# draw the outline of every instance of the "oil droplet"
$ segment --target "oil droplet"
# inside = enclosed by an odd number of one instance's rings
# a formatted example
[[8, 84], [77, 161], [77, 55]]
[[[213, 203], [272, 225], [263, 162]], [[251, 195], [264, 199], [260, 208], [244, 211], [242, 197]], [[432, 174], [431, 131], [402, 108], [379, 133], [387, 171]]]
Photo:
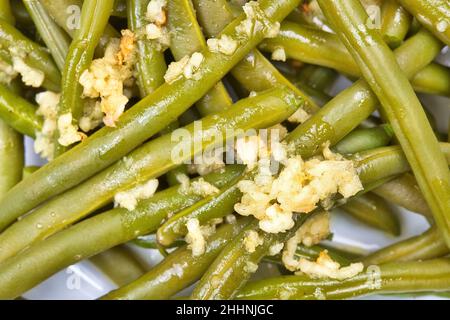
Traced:
[[40, 223], [37, 223], [36, 226], [37, 229], [42, 229], [43, 227], [44, 226]]

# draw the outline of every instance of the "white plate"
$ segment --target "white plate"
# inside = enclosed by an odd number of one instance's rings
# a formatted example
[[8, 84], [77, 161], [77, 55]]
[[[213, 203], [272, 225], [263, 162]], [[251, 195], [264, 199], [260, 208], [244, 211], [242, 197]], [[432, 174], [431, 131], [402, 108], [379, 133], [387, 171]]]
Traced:
[[[115, 288], [114, 284], [107, 278], [89, 261], [83, 261], [58, 273], [24, 295], [28, 299], [95, 299]], [[333, 243], [359, 248], [366, 252], [374, 251], [397, 241], [419, 234], [429, 228], [426, 220], [420, 216], [399, 208], [399, 214], [401, 219], [402, 233], [400, 237], [391, 237], [367, 227], [347, 216], [337, 212], [332, 217], [332, 231], [334, 235]], [[450, 115], [450, 99], [424, 95], [420, 97], [423, 102], [436, 117], [440, 131], [447, 132]], [[136, 251], [152, 265], [160, 261], [161, 257], [156, 250], [146, 250], [133, 247]], [[32, 141], [26, 139], [26, 159], [27, 165], [39, 165], [43, 163], [32, 151]], [[368, 299], [386, 298], [391, 299], [439, 299], [434, 296], [407, 297], [395, 296], [384, 297], [372, 296]], [[450, 50], [445, 50], [438, 61], [450, 67]], [[343, 80], [338, 82], [334, 90], [338, 92], [348, 85], [348, 81]]]

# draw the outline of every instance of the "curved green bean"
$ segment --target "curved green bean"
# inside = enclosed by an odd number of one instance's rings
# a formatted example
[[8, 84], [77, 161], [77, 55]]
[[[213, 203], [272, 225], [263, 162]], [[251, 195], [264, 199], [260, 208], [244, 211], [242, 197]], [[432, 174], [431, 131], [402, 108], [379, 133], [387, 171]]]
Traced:
[[[73, 187], [103, 169], [109, 166], [171, 123], [183, 112], [210, 90], [216, 83], [254, 47], [261, 41], [265, 33], [261, 31], [242, 41], [234, 54], [227, 56], [217, 53], [212, 53], [207, 50], [201, 52], [205, 58], [198, 71], [199, 78], [194, 80], [183, 78], [171, 84], [165, 83], [152, 94], [143, 99], [122, 115], [116, 128], [102, 128], [78, 145], [53, 161], [13, 188], [0, 204], [0, 231], [17, 218], [49, 198]], [[266, 0], [260, 0], [260, 7], [270, 20], [275, 22], [283, 19], [294, 6], [298, 5], [298, 0], [285, 0], [274, 2]], [[237, 27], [246, 16], [242, 15], [228, 26], [222, 33], [233, 38], [237, 37]]]
[[381, 102], [382, 107], [410, 163], [419, 185], [432, 211], [436, 223], [443, 235], [446, 242], [450, 247], [450, 175], [447, 162], [441, 152], [436, 138], [421, 105], [408, 80], [397, 63], [395, 57], [377, 32], [365, 27], [367, 16], [359, 1], [353, 0], [344, 1], [340, 0], [318, 0], [326, 16], [336, 30], [348, 49], [352, 54], [360, 67], [364, 76]]
[[385, 264], [378, 267], [375, 266], [356, 276], [342, 281], [323, 279], [312, 279], [307, 276], [287, 276], [258, 281], [250, 283], [239, 292], [236, 298], [249, 300], [258, 299], [295, 299], [306, 300], [335, 299], [345, 299], [372, 294], [438, 291], [448, 291], [450, 287], [450, 275], [448, 271], [450, 267], [450, 259], [437, 259], [420, 262], [405, 262]]
[[448, 1], [444, 0], [398, 0], [400, 4], [412, 14], [415, 16], [418, 21], [432, 32], [438, 38], [448, 45], [450, 45], [450, 5]]
[[449, 250], [444, 241], [437, 228], [433, 227], [422, 234], [396, 243], [392, 245], [388, 246], [370, 254], [361, 261], [367, 266], [377, 264], [383, 264], [391, 262], [412, 261], [425, 260], [442, 257], [448, 254]]
[[198, 257], [192, 257], [192, 251], [185, 245], [181, 247], [169, 255], [160, 263], [142, 277], [131, 283], [106, 295], [102, 299], [107, 300], [118, 299], [122, 300], [167, 299], [176, 293], [198, 280], [203, 272], [207, 270], [215, 258], [228, 243], [241, 232], [244, 227], [249, 224], [250, 218], [239, 219], [235, 224], [229, 224], [222, 226], [209, 238], [204, 254]]
[[349, 215], [365, 224], [388, 233], [397, 237], [400, 233], [400, 222], [397, 215], [384, 199], [369, 193], [356, 197], [340, 207], [342, 209]]
[[[141, 201], [134, 211], [118, 208], [102, 213], [72, 226], [31, 247], [20, 254], [13, 257], [0, 265], [0, 297], [11, 299], [30, 289], [60, 270], [81, 260], [95, 255], [118, 245], [129, 241], [135, 238], [155, 231], [163, 219], [172, 214], [192, 205], [202, 199], [197, 195], [184, 193], [180, 187], [176, 186], [157, 193], [150, 199]], [[243, 166], [228, 166], [223, 173], [213, 173], [203, 178], [218, 187], [222, 187], [227, 183], [243, 173]], [[40, 266], [36, 271], [36, 265]], [[21, 268], [16, 267], [20, 264]]]
[[[194, 123], [178, 131], [178, 136], [170, 133], [148, 142], [108, 168], [60, 196], [54, 198], [5, 230], [0, 236], [0, 261], [5, 260], [33, 243], [50, 235], [77, 221], [93, 211], [109, 203], [117, 192], [127, 190], [150, 179], [158, 177], [188, 160], [198, 153], [207, 148], [222, 144], [229, 139], [233, 139], [239, 133], [239, 129], [244, 130], [266, 128], [276, 124], [288, 118], [298, 107], [298, 100], [292, 91], [282, 88], [275, 88], [259, 95], [239, 101], [231, 108], [205, 118], [200, 123]], [[212, 136], [203, 134], [208, 131]]]

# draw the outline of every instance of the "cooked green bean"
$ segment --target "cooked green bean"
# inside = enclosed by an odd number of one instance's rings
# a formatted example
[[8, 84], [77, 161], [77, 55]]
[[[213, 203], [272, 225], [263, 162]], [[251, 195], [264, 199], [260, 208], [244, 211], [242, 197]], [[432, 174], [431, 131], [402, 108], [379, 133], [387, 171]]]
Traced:
[[203, 273], [207, 270], [216, 257], [229, 242], [238, 235], [249, 222], [249, 218], [240, 219], [234, 224], [227, 224], [220, 227], [208, 241], [204, 254], [198, 257], [193, 257], [192, 252], [186, 245], [181, 247], [172, 253], [145, 275], [133, 282], [117, 290], [113, 291], [102, 298], [103, 300], [121, 299], [119, 300], [167, 299], [176, 293], [198, 280]]
[[340, 207], [345, 212], [351, 216], [365, 224], [388, 233], [397, 237], [400, 233], [400, 222], [397, 215], [384, 199], [370, 193], [356, 197]]
[[[163, 219], [169, 215], [192, 205], [202, 198], [197, 195], [184, 193], [180, 187], [176, 186], [157, 193], [151, 198], [140, 202], [135, 210], [131, 211], [121, 208], [117, 208], [95, 216], [70, 227], [29, 248], [22, 253], [13, 257], [0, 266], [0, 284], [0, 298], [13, 298], [25, 292], [60, 270], [79, 261], [131, 240], [135, 238], [155, 231]], [[241, 174], [243, 170], [242, 166], [229, 166], [224, 173], [213, 173], [203, 178], [217, 187], [221, 187]], [[17, 268], [20, 262], [23, 268]], [[21, 285], [16, 285], [19, 278]], [[13, 279], [5, 275], [11, 274]], [[36, 270], [35, 265], [41, 266]]]
[[[346, 48], [336, 35], [320, 30], [309, 29], [300, 25], [290, 22], [283, 22], [280, 33], [276, 38], [270, 39], [266, 39], [260, 46], [261, 50], [272, 52], [281, 46], [285, 50], [287, 57], [309, 63], [332, 68], [351, 76], [362, 76], [359, 67]], [[448, 96], [448, 87], [446, 87], [446, 81], [450, 76], [450, 70], [438, 64], [433, 63], [418, 72], [416, 76], [412, 77], [411, 82], [414, 87], [417, 91], [427, 93], [440, 94]], [[442, 75], [443, 79], [434, 76], [436, 75]]]
[[10, 90], [4, 85], [0, 83], [0, 118], [12, 128], [23, 134], [34, 138], [36, 131], [40, 131], [42, 127], [42, 119], [35, 114], [37, 107], [36, 107]]
[[450, 3], [445, 0], [398, 0], [400, 4], [412, 14], [415, 16], [418, 21], [432, 32], [437, 37], [445, 43], [445, 44], [450, 45]]
[[22, 0], [35, 25], [39, 33], [50, 52], [59, 70], [63, 70], [65, 63], [67, 53], [69, 49], [70, 41], [67, 35], [54, 21], [47, 12], [39, 0]]
[[399, 177], [384, 184], [373, 190], [374, 193], [395, 204], [407, 209], [407, 210], [421, 214], [431, 218], [432, 215], [427, 203], [422, 194], [413, 175], [409, 173], [406, 173]]
[[128, 248], [124, 246], [117, 246], [91, 257], [90, 260], [93, 264], [119, 287], [127, 284], [141, 277], [149, 268], [147, 265]]
[[22, 175], [24, 179], [36, 171], [41, 167], [37, 166], [28, 166], [23, 168], [23, 172]]
[[[2, 247], [0, 251], [0, 261], [10, 257], [33, 243], [50, 235], [79, 220], [96, 209], [111, 202], [117, 192], [127, 190], [150, 179], [158, 177], [186, 161], [191, 159], [194, 154], [233, 138], [239, 133], [239, 129], [244, 130], [266, 128], [285, 120], [297, 109], [299, 103], [293, 92], [288, 89], [280, 88], [275, 88], [255, 96], [239, 101], [231, 108], [205, 118], [201, 122], [201, 129], [195, 122], [179, 131], [181, 135], [176, 138], [170, 133], [148, 142], [105, 170], [58, 197], [54, 198], [5, 230], [0, 236]], [[208, 135], [199, 134], [200, 132], [209, 132], [213, 134], [214, 140]], [[174, 156], [173, 152], [178, 152], [183, 151]], [[84, 198], [82, 202], [76, 199]]]
[[[113, 2], [109, 0], [85, 0], [81, 11], [80, 26], [71, 43], [68, 52], [62, 78], [62, 88], [60, 101], [57, 110], [58, 117], [68, 113], [72, 114], [74, 124], [77, 124], [78, 120], [83, 114], [83, 90], [82, 86], [79, 82], [81, 75], [90, 65], [94, 57], [94, 52], [101, 39], [103, 33], [108, 22], [113, 6]], [[65, 152], [68, 148], [62, 145], [57, 141], [61, 134], [58, 129], [55, 134], [55, 157]]]
[[2, 48], [14, 49], [24, 54], [23, 60], [25, 64], [33, 68], [35, 68], [43, 72], [45, 76], [42, 86], [49, 90], [55, 91], [59, 91], [61, 80], [60, 72], [45, 48], [32, 41], [26, 37], [18, 30], [4, 20], [0, 19], [0, 44]]
[[385, 264], [378, 267], [373, 267], [354, 277], [342, 281], [325, 279], [312, 279], [307, 276], [287, 276], [258, 281], [250, 283], [239, 292], [237, 299], [294, 299], [309, 300], [332, 299], [346, 299], [371, 294], [440, 291], [448, 291], [450, 287], [450, 275], [448, 271], [450, 267], [450, 259], [437, 259], [420, 262], [405, 262]]
[[[102, 128], [88, 138], [80, 144], [59, 157], [20, 183], [10, 191], [0, 205], [0, 230], [2, 230], [15, 219], [49, 198], [62, 192], [76, 185], [115, 162], [176, 119], [183, 112], [210, 90], [216, 83], [254, 47], [264, 38], [264, 29], [241, 42], [235, 53], [229, 56], [218, 53], [212, 53], [206, 50], [201, 52], [205, 58], [198, 71], [199, 78], [194, 80], [182, 78], [172, 84], [166, 83], [159, 88], [152, 94], [143, 99], [122, 115], [116, 128]], [[282, 20], [294, 6], [298, 4], [298, 0], [284, 0], [274, 3], [267, 0], [260, 0], [260, 7], [271, 21]], [[233, 22], [222, 33], [233, 38], [237, 37], [237, 27], [246, 16], [242, 15]]]
[[388, 145], [391, 141], [393, 137], [393, 133], [392, 129], [390, 125], [382, 125], [377, 127], [371, 128], [366, 128], [356, 129], [346, 136], [346, 137], [333, 147], [333, 150], [341, 154], [352, 154], [358, 152], [369, 150]]
[[380, 31], [383, 36], [385, 42], [392, 48], [396, 48], [402, 43], [406, 36], [409, 30], [412, 18], [404, 8], [398, 4], [397, 0], [387, 0], [382, 3], [381, 8], [381, 27]]
[[12, 25], [16, 24], [15, 23], [15, 18], [13, 14], [10, 2], [10, 0], [1, 0], [0, 3], [0, 18], [3, 19]]
[[447, 162], [440, 149], [436, 138], [420, 103], [402, 70], [396, 62], [395, 57], [377, 32], [366, 27], [364, 21], [368, 20], [364, 9], [357, 0], [318, 0], [329, 22], [333, 25], [349, 51], [353, 54], [364, 75], [378, 98], [410, 163], [419, 185], [431, 209], [436, 223], [443, 235], [446, 242], [450, 247], [450, 175]]
[[[140, 91], [141, 98], [143, 98], [151, 93], [164, 83], [164, 75], [167, 69], [163, 53], [152, 45], [151, 41], [144, 38], [138, 37], [137, 40], [137, 52], [136, 75], [137, 81]], [[145, 14], [149, 0], [127, 0], [128, 27], [135, 33], [146, 25]]]
[[127, 16], [127, 0], [114, 0], [114, 5], [113, 9], [112, 16], [114, 16], [122, 18], [126, 18]]
[[0, 193], [0, 197], [3, 197], [6, 192], [19, 182], [22, 178], [22, 172], [24, 164], [24, 152], [23, 137], [14, 130], [9, 127], [3, 120], [0, 120]]
[[449, 251], [444, 241], [437, 228], [433, 227], [422, 234], [399, 242], [381, 249], [373, 253], [362, 259], [362, 262], [367, 266], [375, 264], [384, 264], [390, 262], [413, 261], [432, 259], [447, 255]]

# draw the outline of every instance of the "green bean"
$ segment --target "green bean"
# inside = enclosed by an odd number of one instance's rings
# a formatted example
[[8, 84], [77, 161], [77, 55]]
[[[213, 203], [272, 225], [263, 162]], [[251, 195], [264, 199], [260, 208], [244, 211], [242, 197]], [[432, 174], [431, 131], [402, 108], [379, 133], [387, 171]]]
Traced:
[[45, 76], [42, 86], [49, 90], [55, 91], [59, 91], [61, 79], [59, 71], [46, 49], [29, 39], [11, 25], [4, 20], [0, 19], [0, 44], [2, 48], [16, 49], [25, 54], [23, 61], [29, 66], [44, 72]]
[[[137, 51], [136, 76], [138, 85], [140, 90], [140, 94], [142, 98], [150, 94], [164, 83], [164, 75], [167, 69], [163, 53], [152, 45], [151, 41], [144, 38], [138, 37], [137, 40]], [[146, 25], [145, 14], [149, 0], [127, 0], [127, 5], [128, 25], [131, 30], [136, 33]]]
[[423, 25], [427, 28], [438, 38], [448, 45], [450, 45], [450, 5], [448, 1], [444, 0], [398, 0], [401, 5], [413, 15]]
[[201, 278], [191, 295], [191, 299], [196, 300], [225, 300], [232, 299], [255, 271], [251, 266], [259, 264], [263, 257], [267, 255], [272, 244], [276, 242], [281, 242], [283, 243], [293, 236], [298, 228], [304, 222], [306, 215], [302, 215], [297, 217], [296, 225], [290, 230], [284, 233], [275, 234], [271, 234], [259, 231], [259, 236], [264, 238], [264, 243], [257, 247], [253, 253], [246, 250], [243, 239], [248, 231], [258, 230], [258, 222], [254, 221], [241, 231], [220, 253]]
[[24, 0], [23, 2], [35, 25], [39, 33], [50, 52], [59, 70], [63, 70], [67, 53], [68, 52], [70, 43], [69, 38], [65, 32], [57, 25], [47, 12], [39, 0]]
[[396, 0], [387, 0], [382, 3], [381, 8], [381, 27], [380, 31], [383, 36], [385, 42], [392, 48], [396, 48], [402, 43], [406, 36], [409, 30], [411, 22], [411, 17], [402, 6], [400, 6]]
[[4, 197], [2, 196], [22, 179], [22, 172], [24, 164], [24, 152], [23, 137], [14, 130], [9, 127], [3, 120], [0, 120], [0, 165], [1, 163], [0, 172], [0, 197]]
[[[319, 30], [309, 29], [300, 25], [290, 22], [283, 22], [280, 33], [276, 38], [270, 39], [266, 39], [260, 46], [261, 50], [272, 52], [279, 47], [283, 47], [286, 53], [287, 57], [300, 61], [332, 68], [350, 76], [361, 77], [361, 72], [357, 64], [349, 52], [340, 40], [337, 35]], [[415, 89], [420, 92], [438, 94], [448, 95], [448, 88], [445, 87], [446, 81], [450, 76], [450, 70], [438, 64], [431, 64], [420, 71], [412, 78], [411, 82]], [[442, 75], [444, 79], [435, 78], [434, 75]]]
[[36, 171], [41, 167], [38, 166], [26, 166], [28, 167], [24, 167], [23, 170], [22, 175], [24, 179]]
[[372, 253], [361, 260], [367, 266], [377, 264], [383, 264], [391, 262], [413, 261], [433, 259], [447, 255], [449, 251], [444, 241], [437, 228], [433, 227], [422, 234], [399, 242], [381, 249]]
[[[156, 235], [155, 234], [152, 234], [148, 235], [142, 236], [132, 241], [133, 244], [139, 247], [147, 249], [157, 249], [159, 245], [160, 245], [156, 239]], [[175, 241], [172, 245], [165, 247], [169, 249], [176, 248], [180, 247], [186, 243], [184, 240], [181, 239], [176, 241]]]
[[[169, 246], [179, 238], [187, 233], [186, 224], [190, 219], [199, 219], [200, 224], [204, 224], [213, 219], [223, 217], [234, 212], [234, 205], [239, 201], [242, 196], [242, 194], [236, 185], [237, 181], [233, 181], [220, 190], [220, 193], [209, 197], [182, 211], [170, 218], [157, 230], [157, 239], [159, 243], [165, 246]], [[237, 179], [240, 180], [241, 176]]]
[[258, 281], [249, 284], [239, 292], [236, 298], [249, 300], [258, 299], [298, 299], [302, 300], [323, 299], [346, 299], [371, 294], [403, 293], [407, 292], [446, 291], [450, 290], [450, 277], [449, 273], [450, 259], [437, 259], [420, 262], [408, 262], [392, 263], [370, 268], [356, 276], [342, 281], [325, 279], [312, 279], [305, 275], [280, 277]]
[[[152, 198], [139, 202], [137, 208], [132, 211], [120, 208], [116, 208], [83, 221], [68, 228], [29, 248], [25, 251], [0, 265], [0, 297], [5, 298], [13, 298], [25, 292], [60, 270], [81, 260], [95, 255], [118, 245], [129, 241], [135, 238], [155, 231], [164, 218], [201, 200], [200, 196], [193, 194], [186, 194], [180, 187], [176, 186], [157, 193]], [[230, 165], [226, 168], [224, 173], [213, 173], [203, 178], [217, 187], [222, 187], [227, 183], [243, 173], [243, 167]], [[11, 275], [16, 280], [12, 281], [7, 274]], [[36, 264], [41, 267], [36, 269]], [[16, 268], [20, 264], [22, 268]]]
[[126, 18], [127, 16], [127, 0], [115, 0], [114, 3], [113, 11], [112, 12], [112, 16], [123, 18]]
[[0, 84], [0, 118], [12, 128], [23, 134], [31, 137], [35, 137], [35, 132], [41, 130], [42, 126], [42, 119], [36, 116], [36, 107], [26, 100], [15, 94], [4, 85]]
[[230, 240], [237, 236], [249, 222], [249, 218], [240, 219], [234, 224], [227, 224], [220, 227], [208, 241], [204, 254], [198, 257], [194, 257], [191, 250], [185, 245], [181, 247], [172, 253], [165, 259], [142, 277], [132, 283], [110, 293], [103, 297], [104, 300], [121, 299], [119, 300], [168, 299], [173, 295], [196, 281], [208, 268], [217, 256]]
[[[197, 22], [194, 9], [190, 0], [181, 0], [177, 1], [168, 1], [168, 29], [171, 35], [171, 43], [170, 48], [175, 60], [179, 60], [186, 56], [207, 48], [205, 40], [200, 27]], [[231, 106], [232, 102], [231, 98], [228, 94], [222, 82], [219, 82], [201, 99], [196, 104], [197, 108], [202, 116], [205, 116], [222, 110]]]
[[124, 246], [117, 246], [94, 256], [89, 259], [98, 269], [105, 274], [119, 287], [127, 284], [141, 277], [149, 268], [141, 259], [128, 248]]
[[[150, 141], [134, 151], [110, 167], [62, 195], [51, 200], [5, 230], [0, 236], [2, 247], [0, 251], [0, 261], [12, 256], [29, 245], [54, 233], [86, 216], [93, 211], [109, 203], [117, 192], [127, 190], [150, 179], [158, 177], [179, 165], [205, 149], [213, 147], [235, 137], [239, 133], [239, 129], [244, 130], [266, 128], [281, 122], [292, 114], [298, 108], [298, 100], [290, 90], [281, 88], [275, 88], [255, 97], [247, 98], [236, 103], [233, 107], [202, 119], [201, 125], [194, 123], [180, 130], [179, 135], [175, 136], [171, 133]], [[210, 132], [214, 136], [199, 134], [202, 132]]]
[[332, 148], [332, 149], [341, 154], [352, 154], [358, 152], [369, 150], [388, 145], [393, 137], [393, 133], [392, 129], [390, 125], [382, 125], [377, 127], [371, 128], [366, 128], [356, 129], [347, 135], [347, 136]]
[[[48, 0], [39, 0], [58, 25], [66, 31], [71, 37], [75, 37], [80, 27], [80, 15], [82, 11], [83, 0], [60, 0], [56, 1]], [[101, 40], [99, 46], [96, 51], [96, 55], [102, 55], [110, 39], [120, 37], [120, 35], [112, 26], [108, 24], [105, 29]]]
[[407, 209], [407, 210], [418, 213], [430, 218], [433, 217], [427, 203], [422, 194], [413, 175], [409, 173], [406, 173], [399, 177], [380, 186], [373, 190], [374, 193], [395, 204]]
[[322, 91], [328, 91], [333, 84], [336, 80], [338, 76], [337, 72], [332, 69], [311, 65], [306, 66], [302, 67], [299, 73], [298, 77], [314, 89]]
[[[301, 91], [278, 71], [258, 50], [253, 50], [238, 64], [231, 70], [233, 77], [249, 92], [254, 91], [256, 92], [263, 91], [278, 85], [283, 85], [288, 87], [295, 92], [298, 96], [304, 100], [302, 108], [309, 112], [316, 112], [319, 108], [314, 101]], [[213, 1], [201, 0], [192, 0], [193, 3], [204, 31], [208, 37], [217, 36], [219, 31], [226, 27], [232, 20], [232, 15], [229, 3], [225, 0], [217, 0]], [[217, 14], [214, 12], [221, 12], [224, 14], [218, 19], [209, 19], [206, 17], [212, 17]]]
[[391, 51], [384, 43], [378, 33], [366, 27], [363, 22], [367, 20], [367, 15], [359, 2], [355, 0], [344, 1], [338, 0], [318, 0], [330, 23], [335, 26], [339, 35], [360, 66], [363, 73], [379, 100], [410, 163], [419, 185], [432, 211], [436, 223], [443, 234], [446, 243], [450, 246], [450, 174], [446, 160], [440, 151], [438, 142], [436, 138], [419, 101]]
[[[202, 51], [205, 58], [197, 72], [199, 76], [197, 80], [183, 78], [171, 84], [165, 83], [152, 94], [143, 99], [122, 115], [116, 128], [102, 128], [78, 145], [53, 161], [13, 188], [5, 199], [0, 205], [0, 230], [2, 230], [19, 216], [25, 213], [49, 198], [73, 187], [116, 161], [174, 121], [182, 113], [205, 94], [264, 37], [262, 30], [243, 42], [232, 56], [225, 56], [221, 54]], [[273, 3], [267, 0], [261, 0], [260, 5], [261, 9], [268, 14], [268, 18], [274, 21], [281, 19], [297, 4], [297, 0], [284, 0]], [[234, 38], [237, 36], [236, 26], [245, 18], [241, 16], [228, 26], [223, 33]]]
[[1, 0], [0, 3], [0, 18], [6, 21], [12, 25], [16, 24], [15, 23], [15, 18], [13, 14], [10, 2], [10, 0]]
[[[108, 0], [84, 0], [80, 19], [80, 28], [74, 37], [68, 52], [62, 78], [62, 88], [60, 101], [57, 109], [58, 117], [68, 113], [72, 113], [74, 125], [83, 114], [83, 109], [84, 105], [82, 96], [83, 92], [82, 86], [79, 82], [81, 75], [90, 65], [94, 57], [94, 52], [99, 42], [107, 24], [113, 7], [113, 2]], [[68, 148], [59, 144], [57, 140], [61, 136], [58, 129], [55, 135], [55, 155], [56, 157], [65, 152]]]
[[371, 193], [356, 197], [340, 207], [346, 213], [365, 224], [388, 233], [397, 237], [400, 233], [400, 223], [397, 215], [387, 203], [385, 200]]

